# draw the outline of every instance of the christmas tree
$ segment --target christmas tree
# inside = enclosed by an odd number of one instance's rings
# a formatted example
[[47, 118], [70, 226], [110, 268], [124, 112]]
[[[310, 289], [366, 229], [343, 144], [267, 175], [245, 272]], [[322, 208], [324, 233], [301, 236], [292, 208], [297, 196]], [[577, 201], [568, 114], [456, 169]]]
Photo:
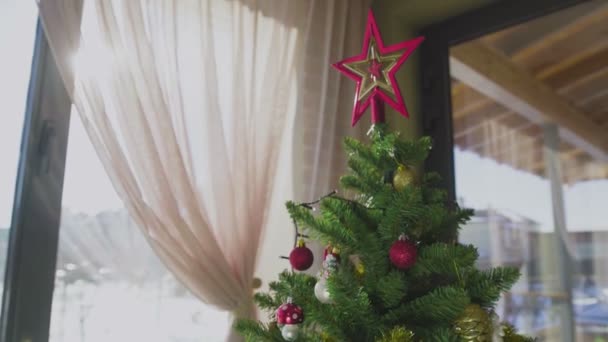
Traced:
[[[503, 291], [507, 290], [518, 280], [518, 269], [500, 267], [482, 271], [475, 267], [478, 254], [475, 246], [457, 243], [458, 230], [473, 216], [473, 211], [459, 208], [457, 204], [448, 201], [446, 191], [437, 187], [438, 175], [431, 173], [424, 174], [417, 172], [431, 149], [431, 140], [427, 138], [409, 141], [390, 131], [383, 122], [383, 101], [403, 114], [408, 115], [393, 74], [422, 40], [418, 39], [388, 47], [384, 46], [370, 11], [368, 27], [361, 55], [337, 63], [336, 67], [357, 81], [357, 95], [353, 118], [354, 125], [368, 107], [372, 107], [373, 125], [366, 143], [348, 137], [343, 144], [348, 154], [349, 172], [341, 178], [342, 191], [331, 193], [312, 203], [287, 202], [287, 209], [294, 221], [299, 239], [289, 258], [293, 270], [280, 273], [278, 281], [269, 284], [270, 293], [255, 293], [255, 300], [259, 307], [270, 312], [271, 324], [247, 320], [238, 321], [235, 328], [249, 341], [491, 341], [495, 338], [502, 341], [527, 341], [531, 339], [516, 334], [511, 326], [500, 324], [492, 309]], [[303, 237], [314, 239], [327, 246], [321, 272], [317, 277], [298, 272], [309, 268], [313, 262], [312, 252], [304, 245]], [[306, 228], [306, 235], [301, 234], [298, 227]]]

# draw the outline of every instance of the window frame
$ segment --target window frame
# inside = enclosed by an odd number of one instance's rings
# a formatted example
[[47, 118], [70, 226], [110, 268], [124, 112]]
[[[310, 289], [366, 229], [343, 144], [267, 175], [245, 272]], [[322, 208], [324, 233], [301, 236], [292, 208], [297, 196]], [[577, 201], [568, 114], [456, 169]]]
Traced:
[[449, 48], [454, 45], [478, 38], [484, 35], [516, 25], [589, 1], [590, 0], [511, 0], [509, 1], [500, 1], [494, 4], [426, 27], [421, 30], [421, 34], [426, 37], [425, 43], [421, 45], [421, 59], [420, 98], [422, 111], [422, 129], [423, 135], [431, 137], [433, 141], [433, 147], [425, 164], [425, 170], [439, 173], [442, 179], [440, 185], [448, 191], [448, 199], [452, 202], [456, 201], [454, 159], [454, 151], [451, 97], [451, 87], [449, 63]]
[[2, 306], [0, 318], [0, 341], [10, 341], [29, 342], [48, 341], [49, 333], [60, 223], [63, 183], [69, 128], [71, 102], [51, 52], [39, 18], [37, 25], [21, 142], [7, 255]]

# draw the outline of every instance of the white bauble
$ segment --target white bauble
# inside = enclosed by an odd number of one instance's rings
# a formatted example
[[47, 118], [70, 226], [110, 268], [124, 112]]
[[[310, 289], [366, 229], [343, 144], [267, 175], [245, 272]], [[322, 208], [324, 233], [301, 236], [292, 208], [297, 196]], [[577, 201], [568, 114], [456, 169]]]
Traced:
[[282, 337], [287, 341], [294, 341], [298, 337], [299, 331], [299, 324], [285, 324], [281, 329]]
[[321, 278], [316, 283], [314, 288], [314, 292], [316, 297], [321, 303], [328, 304], [332, 303], [333, 301], [331, 298], [331, 296], [327, 287], [327, 283], [325, 278]]

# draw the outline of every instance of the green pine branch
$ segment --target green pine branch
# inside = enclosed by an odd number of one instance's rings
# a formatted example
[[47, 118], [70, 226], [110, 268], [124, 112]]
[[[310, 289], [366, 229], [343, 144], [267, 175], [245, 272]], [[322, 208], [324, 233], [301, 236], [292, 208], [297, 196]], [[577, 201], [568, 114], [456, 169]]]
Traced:
[[456, 319], [470, 302], [468, 295], [462, 288], [448, 286], [446, 287], [437, 287], [427, 294], [414, 299], [403, 304], [398, 308], [390, 311], [386, 316], [391, 320], [397, 321], [402, 320], [421, 322], [451, 322]]
[[244, 337], [246, 341], [251, 342], [283, 342], [285, 341], [282, 337], [280, 332], [275, 323], [267, 325], [257, 321], [249, 320], [238, 320], [235, 324], [234, 329], [238, 332]]
[[469, 268], [473, 266], [478, 257], [477, 249], [471, 245], [450, 244], [442, 243], [436, 243], [431, 245], [421, 247], [419, 253], [417, 261], [411, 271], [411, 275], [418, 278], [423, 277], [427, 277], [433, 274], [437, 274], [455, 277], [461, 277], [461, 269]]
[[493, 307], [500, 297], [501, 293], [508, 291], [520, 277], [520, 273], [518, 269], [509, 267], [499, 267], [484, 271], [473, 270], [469, 275], [467, 281], [466, 288], [471, 300], [485, 307]]
[[310, 210], [302, 206], [299, 206], [293, 202], [289, 201], [286, 205], [291, 217], [304, 226], [304, 227], [309, 228], [309, 232], [312, 237], [325, 243], [333, 242], [335, 244], [346, 246], [350, 246], [354, 244], [356, 240], [351, 231], [342, 227], [331, 224], [321, 218], [313, 216]]
[[378, 279], [377, 288], [378, 295], [384, 306], [388, 308], [397, 306], [406, 297], [408, 288], [407, 283], [408, 281], [405, 273], [394, 270]]

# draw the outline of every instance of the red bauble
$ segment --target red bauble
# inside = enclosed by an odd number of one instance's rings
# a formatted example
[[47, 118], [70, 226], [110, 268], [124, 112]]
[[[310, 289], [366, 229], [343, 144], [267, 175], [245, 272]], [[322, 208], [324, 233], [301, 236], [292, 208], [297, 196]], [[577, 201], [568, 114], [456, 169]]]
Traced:
[[291, 298], [289, 298], [286, 303], [282, 304], [276, 311], [276, 320], [278, 325], [295, 324], [299, 324], [303, 322], [304, 318], [304, 314], [302, 308], [296, 304], [292, 303]]
[[299, 271], [303, 271], [309, 269], [313, 263], [314, 257], [312, 251], [308, 248], [306, 246], [303, 240], [299, 240], [296, 247], [290, 252], [289, 259], [290, 263], [293, 268]]
[[389, 257], [393, 265], [399, 269], [403, 270], [407, 269], [411, 267], [415, 264], [417, 256], [417, 249], [416, 245], [412, 242], [408, 240], [403, 235], [399, 237], [399, 240], [395, 241], [391, 247], [389, 253]]

